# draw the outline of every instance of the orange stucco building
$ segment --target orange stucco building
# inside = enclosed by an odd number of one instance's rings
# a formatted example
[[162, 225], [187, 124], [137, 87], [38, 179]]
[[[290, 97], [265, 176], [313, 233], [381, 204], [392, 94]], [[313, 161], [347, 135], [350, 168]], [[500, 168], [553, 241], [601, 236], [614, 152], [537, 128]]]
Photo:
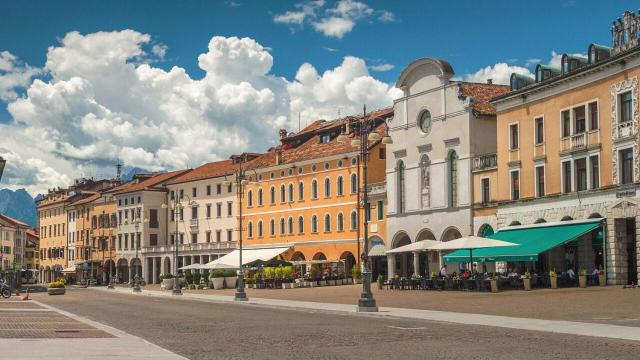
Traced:
[[[246, 185], [242, 204], [243, 212], [243, 244], [249, 248], [289, 246], [290, 250], [283, 255], [289, 260], [345, 260], [348, 265], [354, 265], [363, 248], [364, 236], [364, 212], [362, 208], [358, 209], [358, 193], [362, 186], [362, 163], [358, 161], [358, 148], [351, 146], [350, 141], [362, 117], [349, 117], [333, 121], [317, 120], [296, 134], [291, 134], [281, 131], [280, 138], [281, 144], [247, 163], [246, 176], [250, 182]], [[385, 151], [385, 145], [378, 141], [369, 143], [368, 182], [371, 193], [370, 199], [371, 209], [369, 228], [370, 249], [376, 245], [384, 245], [386, 240]], [[393, 109], [385, 109], [368, 114], [378, 133], [383, 134], [386, 128], [385, 121], [393, 115]], [[349, 134], [347, 141], [339, 142], [337, 138], [343, 131]]]
[[40, 282], [50, 282], [55, 280], [60, 275], [62, 270], [67, 266], [67, 260], [66, 256], [67, 248], [67, 222], [65, 208], [68, 198], [66, 191], [58, 190], [50, 191], [37, 205], [40, 234]]

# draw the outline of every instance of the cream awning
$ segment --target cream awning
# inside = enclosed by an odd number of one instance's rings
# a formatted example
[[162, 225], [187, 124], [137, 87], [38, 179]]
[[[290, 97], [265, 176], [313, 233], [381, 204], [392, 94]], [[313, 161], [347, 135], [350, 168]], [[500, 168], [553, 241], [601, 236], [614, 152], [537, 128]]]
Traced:
[[440, 244], [440, 241], [430, 240], [422, 240], [410, 244], [393, 249], [385, 252], [388, 254], [408, 252], [425, 251], [430, 250], [434, 246]]
[[63, 273], [75, 273], [76, 271], [76, 267], [74, 264], [73, 266], [66, 268], [60, 271]]
[[378, 244], [371, 247], [368, 252], [368, 256], [371, 257], [383, 256], [387, 255], [385, 253], [386, 249], [385, 245], [381, 244]]
[[[242, 255], [242, 266], [258, 260], [268, 261], [290, 249], [289, 247], [276, 247], [278, 248], [256, 249], [243, 249]], [[234, 269], [239, 267], [239, 258], [240, 254], [239, 250], [234, 250], [234, 251], [202, 266], [201, 269]]]

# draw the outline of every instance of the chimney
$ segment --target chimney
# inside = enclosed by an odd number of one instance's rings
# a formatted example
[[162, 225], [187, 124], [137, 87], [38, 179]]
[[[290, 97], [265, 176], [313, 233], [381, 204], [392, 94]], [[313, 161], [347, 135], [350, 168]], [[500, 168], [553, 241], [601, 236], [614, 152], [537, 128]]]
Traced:
[[276, 165], [280, 165], [282, 161], [282, 153], [280, 148], [278, 146], [275, 150], [275, 159]]
[[487, 78], [487, 84], [491, 85], [492, 83], [493, 85], [493, 81], [490, 77], [488, 80]]
[[281, 129], [280, 128], [279, 133], [280, 140], [284, 139], [287, 135], [287, 130], [285, 129]]

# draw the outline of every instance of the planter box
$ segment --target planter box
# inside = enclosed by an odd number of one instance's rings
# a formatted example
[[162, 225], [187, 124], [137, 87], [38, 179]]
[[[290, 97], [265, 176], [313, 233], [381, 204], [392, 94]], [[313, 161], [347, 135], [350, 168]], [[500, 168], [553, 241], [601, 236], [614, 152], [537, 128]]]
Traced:
[[605, 286], [606, 284], [606, 278], [604, 274], [598, 274], [599, 286]]
[[237, 284], [237, 277], [233, 276], [231, 277], [224, 277], [224, 281], [227, 288], [235, 288]]
[[163, 279], [161, 284], [161, 288], [165, 290], [172, 290], [174, 286], [174, 279]]
[[293, 289], [295, 287], [295, 283], [282, 283], [282, 288], [285, 289]]
[[581, 288], [585, 288], [586, 286], [586, 276], [580, 275], [579, 276], [579, 287]]
[[558, 285], [557, 284], [557, 277], [550, 277], [550, 284], [552, 289], [557, 289]]
[[327, 281], [327, 285], [331, 286], [335, 286], [336, 284], [336, 280], [327, 280], [326, 283]]
[[523, 279], [524, 286], [524, 290], [526, 291], [530, 291], [531, 289], [531, 279], [529, 278], [530, 279], [524, 278], [526, 279]]
[[62, 287], [64, 288], [49, 288], [47, 289], [47, 293], [50, 295], [62, 295], [66, 293], [66, 288]]
[[220, 277], [216, 278], [211, 278], [211, 281], [215, 290], [224, 288], [224, 282], [225, 278], [223, 277]]

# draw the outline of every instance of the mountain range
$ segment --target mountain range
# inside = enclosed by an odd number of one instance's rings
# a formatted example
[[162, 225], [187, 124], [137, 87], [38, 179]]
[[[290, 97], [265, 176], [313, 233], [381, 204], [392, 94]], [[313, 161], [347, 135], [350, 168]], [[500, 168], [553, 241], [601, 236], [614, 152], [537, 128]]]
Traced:
[[35, 200], [25, 189], [18, 189], [14, 191], [9, 189], [0, 189], [0, 213], [23, 222], [33, 227], [37, 227], [37, 214]]

